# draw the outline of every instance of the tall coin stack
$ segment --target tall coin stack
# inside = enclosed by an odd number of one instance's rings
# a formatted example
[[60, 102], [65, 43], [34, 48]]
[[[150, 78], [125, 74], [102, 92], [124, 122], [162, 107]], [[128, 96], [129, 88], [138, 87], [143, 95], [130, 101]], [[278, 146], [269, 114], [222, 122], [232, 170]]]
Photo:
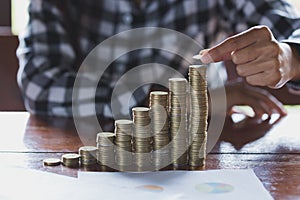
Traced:
[[119, 166], [121, 170], [126, 170], [126, 169], [131, 167], [133, 163], [132, 150], [132, 144], [133, 126], [133, 122], [130, 120], [119, 120], [115, 121], [115, 132], [116, 136], [115, 141], [116, 146], [115, 148], [116, 162], [118, 166]]
[[97, 138], [96, 141], [98, 150], [97, 153], [97, 160], [100, 165], [111, 167], [115, 164], [115, 163], [114, 142], [116, 134], [111, 132], [101, 132], [97, 134]]
[[171, 163], [170, 162], [170, 150], [167, 145], [168, 145], [170, 140], [169, 137], [169, 127], [168, 104], [168, 92], [154, 91], [150, 93], [150, 113], [152, 121], [153, 144], [153, 162], [155, 166], [159, 169], [162, 166], [166, 166]]
[[172, 142], [171, 151], [171, 160], [174, 166], [185, 165], [188, 163], [187, 151], [188, 147], [188, 141], [187, 118], [187, 80], [183, 78], [173, 78], [169, 80], [170, 102], [170, 130]]
[[134, 126], [134, 133], [133, 144], [134, 148], [135, 162], [138, 168], [138, 170], [142, 170], [143, 171], [149, 169], [150, 169], [151, 165], [152, 165], [151, 161], [152, 155], [151, 156], [152, 148], [152, 142], [151, 125], [150, 110], [149, 108], [141, 107], [137, 107], [132, 109], [133, 118]]
[[97, 147], [91, 146], [84, 146], [79, 148], [79, 154], [81, 157], [81, 164], [85, 166], [92, 165], [96, 164], [97, 162], [96, 155], [97, 151]]
[[189, 69], [189, 81], [190, 85], [191, 105], [191, 109], [190, 132], [190, 144], [191, 142], [189, 153], [189, 164], [192, 166], [203, 166], [205, 162], [206, 152], [207, 131], [208, 115], [208, 105], [207, 84], [207, 80], [206, 75], [207, 67], [199, 65], [192, 65]]

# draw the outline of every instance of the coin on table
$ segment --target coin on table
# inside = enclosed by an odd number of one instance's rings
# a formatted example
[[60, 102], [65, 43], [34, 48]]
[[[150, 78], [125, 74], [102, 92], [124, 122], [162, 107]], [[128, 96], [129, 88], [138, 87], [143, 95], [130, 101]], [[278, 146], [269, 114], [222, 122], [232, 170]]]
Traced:
[[63, 154], [62, 157], [62, 161], [63, 165], [67, 166], [68, 167], [78, 167], [80, 163], [80, 158], [82, 157], [78, 154], [70, 153], [66, 154]]
[[61, 160], [57, 158], [47, 158], [43, 160], [43, 164], [46, 166], [57, 166], [61, 164]]
[[93, 146], [84, 146], [79, 148], [79, 154], [81, 157], [81, 164], [84, 165], [93, 165], [97, 163], [96, 156], [98, 149], [97, 147]]

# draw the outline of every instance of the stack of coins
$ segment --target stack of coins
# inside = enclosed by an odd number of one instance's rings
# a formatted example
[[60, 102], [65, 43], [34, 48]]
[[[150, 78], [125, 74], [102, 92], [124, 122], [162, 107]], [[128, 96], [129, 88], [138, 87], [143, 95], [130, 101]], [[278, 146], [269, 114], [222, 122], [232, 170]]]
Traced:
[[207, 131], [208, 109], [207, 81], [206, 75], [207, 67], [199, 65], [194, 65], [189, 67], [189, 73], [190, 93], [191, 97], [191, 107], [190, 140], [191, 144], [189, 154], [189, 164], [192, 166], [203, 166], [205, 162], [206, 152]]
[[170, 130], [172, 142], [171, 151], [171, 158], [174, 166], [185, 165], [188, 163], [187, 151], [188, 147], [188, 136], [189, 136], [187, 128], [187, 123], [188, 125], [187, 118], [187, 80], [183, 78], [173, 78], [169, 80], [170, 102]]
[[97, 160], [100, 165], [112, 167], [115, 163], [114, 143], [114, 142], [116, 134], [115, 133], [107, 132], [102, 132], [97, 134], [97, 138], [96, 141], [98, 150], [97, 153]]
[[145, 107], [137, 107], [132, 109], [134, 126], [134, 132], [133, 145], [135, 154], [135, 163], [138, 168], [138, 170], [147, 170], [152, 164], [152, 160], [151, 162], [152, 156], [151, 154], [152, 150], [152, 139], [151, 126], [150, 109]]
[[62, 158], [61, 160], [64, 166], [72, 168], [75, 168], [80, 166], [80, 160], [81, 156], [78, 154], [68, 153], [70, 154], [64, 154], [63, 153]]
[[79, 154], [81, 157], [81, 164], [85, 166], [92, 165], [96, 164], [97, 162], [96, 154], [97, 152], [97, 147], [91, 146], [84, 146], [79, 148]]
[[170, 162], [170, 151], [167, 145], [168, 145], [170, 141], [169, 138], [169, 127], [168, 104], [168, 92], [154, 91], [150, 93], [150, 112], [152, 123], [153, 145], [153, 159], [154, 165], [160, 168], [160, 166], [165, 166], [169, 164]]
[[116, 144], [115, 148], [116, 162], [118, 166], [119, 166], [121, 170], [128, 168], [133, 165], [132, 146], [133, 125], [133, 123], [131, 120], [119, 120], [115, 121], [115, 135], [116, 133], [115, 144]]

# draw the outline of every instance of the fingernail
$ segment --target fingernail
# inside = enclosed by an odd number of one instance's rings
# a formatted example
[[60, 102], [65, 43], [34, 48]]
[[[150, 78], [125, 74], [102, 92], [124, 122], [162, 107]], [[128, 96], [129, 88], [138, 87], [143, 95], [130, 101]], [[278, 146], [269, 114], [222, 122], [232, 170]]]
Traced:
[[199, 60], [201, 59], [201, 55], [195, 55], [194, 54], [193, 59], [198, 60]]
[[200, 56], [200, 60], [204, 63], [211, 63], [214, 61], [210, 58], [212, 57], [206, 52], [205, 52]]

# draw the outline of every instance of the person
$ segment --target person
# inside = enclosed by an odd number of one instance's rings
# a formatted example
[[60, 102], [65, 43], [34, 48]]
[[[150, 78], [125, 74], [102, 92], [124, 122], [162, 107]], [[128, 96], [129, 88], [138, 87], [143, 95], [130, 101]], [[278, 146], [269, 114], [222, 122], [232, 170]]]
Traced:
[[[67, 0], [63, 1], [57, 0], [31, 0], [29, 8], [29, 22], [27, 28], [20, 37], [20, 44], [17, 53], [20, 63], [18, 75], [18, 82], [24, 97], [25, 105], [29, 112], [39, 115], [72, 117], [72, 90], [78, 69], [85, 56], [97, 45], [112, 36], [123, 31], [141, 27], [162, 27], [178, 31], [194, 39], [207, 49], [200, 52], [203, 63], [208, 63], [231, 59], [237, 66], [237, 71], [240, 76], [244, 77], [249, 84], [277, 88], [288, 82], [296, 86], [299, 78], [299, 57], [300, 17], [296, 10], [285, 0], [272, 1], [264, 0], [243, 0], [239, 1], [231, 0], [150, 0]], [[150, 61], [159, 62], [168, 66], [172, 66], [186, 75], [187, 66], [183, 66], [182, 60], [177, 57], [155, 49], [144, 49], [144, 51], [134, 51], [113, 63], [105, 76], [101, 78], [95, 97], [97, 115], [105, 117], [112, 117], [112, 112], [109, 103], [115, 82], [133, 66], [140, 65]], [[265, 113], [270, 115], [275, 112], [284, 115], [285, 111], [280, 102], [270, 94], [264, 90], [243, 84], [229, 84], [226, 88], [229, 111], [234, 105], [250, 105], [254, 110], [257, 117], [261, 117]], [[146, 88], [133, 95], [135, 105], [141, 104], [149, 92]], [[219, 42], [224, 36], [229, 38], [219, 45], [211, 48]], [[237, 33], [241, 34], [230, 37], [228, 37]]]

